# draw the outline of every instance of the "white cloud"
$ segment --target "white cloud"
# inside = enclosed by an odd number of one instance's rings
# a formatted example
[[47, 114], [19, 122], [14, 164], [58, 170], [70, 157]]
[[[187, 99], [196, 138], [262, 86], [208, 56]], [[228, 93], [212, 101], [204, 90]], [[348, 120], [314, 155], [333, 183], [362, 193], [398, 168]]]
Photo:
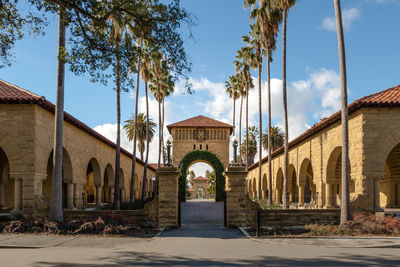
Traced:
[[[289, 129], [289, 139], [291, 140], [310, 128], [310, 124], [332, 114], [340, 109], [340, 77], [336, 72], [322, 68], [315, 71], [311, 71], [306, 79], [293, 82], [288, 85], [288, 107]], [[189, 96], [184, 96], [184, 104], [178, 104], [177, 99], [183, 96], [179, 94], [170, 96], [165, 103], [166, 125], [177, 121], [181, 118], [185, 119], [195, 115], [194, 113], [199, 111], [207, 116], [228, 123], [232, 123], [233, 107], [233, 102], [225, 92], [225, 84], [221, 82], [213, 82], [205, 78], [190, 80], [197, 94]], [[284, 129], [284, 119], [282, 89], [282, 81], [274, 78], [271, 81], [271, 106], [273, 123]], [[249, 99], [249, 125], [258, 125], [258, 87], [250, 90]], [[116, 124], [104, 124], [93, 128], [114, 142], [116, 137]], [[158, 156], [158, 128], [156, 134], [150, 146], [149, 162], [157, 162]], [[268, 111], [267, 100], [267, 81], [262, 81], [262, 114], [265, 122]], [[151, 119], [158, 124], [158, 102], [150, 96], [149, 101], [149, 111]], [[132, 143], [127, 140], [125, 133], [121, 131], [121, 146], [132, 152]], [[240, 98], [236, 103], [236, 127], [238, 135], [239, 121]], [[139, 112], [145, 112], [145, 97], [140, 97], [139, 102]], [[242, 127], [242, 136], [245, 130], [245, 100], [243, 104]], [[164, 131], [165, 140], [169, 134], [165, 126]], [[202, 176], [203, 169], [196, 170]], [[253, 78], [256, 86], [258, 78]], [[263, 123], [263, 129], [266, 129], [267, 124]]]
[[[349, 9], [343, 9], [342, 12], [342, 18], [343, 28], [346, 30], [350, 29], [352, 24], [355, 20], [359, 18], [360, 14], [360, 11], [356, 8], [351, 8]], [[326, 17], [322, 22], [322, 28], [329, 31], [336, 32], [336, 21], [335, 17]]]

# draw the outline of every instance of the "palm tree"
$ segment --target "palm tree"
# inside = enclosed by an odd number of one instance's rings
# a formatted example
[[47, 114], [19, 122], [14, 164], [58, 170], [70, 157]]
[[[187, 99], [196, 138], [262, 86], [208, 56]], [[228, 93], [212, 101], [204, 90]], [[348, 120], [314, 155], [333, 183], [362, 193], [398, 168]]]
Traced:
[[257, 152], [257, 135], [259, 135], [258, 127], [254, 126], [250, 126], [248, 129], [248, 137], [247, 135], [245, 136], [246, 144], [244, 142], [242, 145], [240, 150], [242, 158], [246, 156], [246, 145], [247, 143], [247, 148], [248, 152], [247, 157], [247, 161], [250, 165], [254, 164], [254, 158]]
[[[148, 89], [148, 83], [151, 78], [151, 62], [150, 51], [147, 49], [144, 54], [142, 58], [142, 78], [145, 85], [146, 108], [146, 119], [147, 117], [146, 124], [146, 153], [145, 164], [143, 174], [143, 180], [144, 182], [147, 178], [147, 170], [149, 153], [150, 135], [150, 125], [149, 110]], [[143, 183], [142, 190], [142, 196], [144, 196], [145, 192], [145, 184], [147, 183]], [[153, 130], [153, 135], [151, 139], [152, 141], [154, 134], [154, 128]]]
[[59, 17], [58, 42], [58, 57], [57, 80], [57, 95], [55, 115], [54, 147], [53, 160], [54, 163], [53, 174], [51, 197], [49, 213], [49, 220], [57, 222], [63, 222], [62, 197], [62, 169], [63, 147], [63, 132], [64, 110], [64, 91], [65, 69], [65, 61], [64, 57], [65, 45], [65, 12], [61, 7], [58, 13]]
[[121, 114], [120, 102], [121, 82], [121, 53], [120, 49], [122, 41], [124, 37], [125, 31], [127, 25], [127, 21], [121, 13], [117, 12], [110, 16], [111, 25], [109, 38], [111, 44], [115, 49], [115, 53], [116, 59], [114, 69], [116, 86], [117, 100], [117, 129], [116, 152], [115, 175], [113, 209], [120, 209], [120, 136]]
[[[145, 149], [148, 150], [148, 145], [146, 146], [145, 142], [151, 142], [154, 136], [156, 124], [143, 113], [138, 113], [136, 120], [134, 115], [129, 119], [125, 121], [125, 125], [123, 127], [126, 133], [128, 140], [131, 141], [134, 139], [134, 135], [136, 134], [138, 141], [138, 148], [141, 155], [141, 160], [144, 161], [144, 153]], [[135, 121], [137, 128], [135, 132]], [[149, 122], [149, 127], [147, 127], [147, 122]]]
[[[137, 63], [137, 67], [132, 65], [132, 69], [136, 68], [137, 74], [136, 85], [135, 108], [135, 116], [134, 121], [138, 122], [138, 109], [139, 89], [141, 69], [141, 65], [142, 61], [141, 59], [143, 47], [143, 43], [146, 37], [151, 34], [151, 25], [144, 23], [140, 23], [140, 24], [136, 22], [132, 27], [132, 23], [128, 23], [127, 26], [128, 29], [133, 38], [136, 38], [136, 43], [138, 47], [139, 53]], [[132, 158], [131, 179], [130, 198], [130, 202], [134, 203], [134, 188], [136, 161], [136, 150], [137, 138], [136, 127], [133, 127], [133, 149]], [[143, 182], [143, 187], [145, 187], [146, 181], [145, 176]], [[143, 154], [142, 159], [143, 161]]]
[[[248, 135], [248, 102], [249, 90], [254, 87], [253, 82], [251, 77], [250, 68], [253, 61], [254, 63], [254, 55], [251, 50], [247, 47], [242, 47], [241, 49], [237, 51], [236, 59], [234, 63], [236, 67], [236, 71], [238, 74], [239, 72], [242, 77], [243, 82], [245, 86], [246, 106], [246, 135]], [[248, 155], [248, 143], [246, 139], [246, 169], [248, 165], [247, 159]]]
[[[259, 117], [259, 129], [262, 129], [262, 82], [261, 78], [262, 68], [262, 58], [265, 54], [265, 51], [261, 45], [261, 36], [260, 25], [258, 21], [255, 24], [250, 26], [251, 28], [249, 35], [243, 36], [242, 39], [247, 45], [250, 49], [254, 50], [255, 54], [254, 59], [251, 65], [253, 68], [258, 70], [258, 91], [259, 99], [258, 97]], [[257, 195], [257, 199], [261, 199], [261, 177], [262, 147], [262, 133], [260, 130], [259, 135], [259, 152], [260, 150], [259, 157], [259, 166]], [[253, 11], [258, 11], [258, 9], [253, 9]], [[257, 14], [257, 12], [252, 12], [252, 14]]]
[[159, 132], [159, 145], [158, 158], [157, 167], [160, 167], [161, 160], [162, 142], [162, 120], [161, 101], [162, 103], [161, 89], [166, 69], [166, 63], [161, 52], [157, 51], [151, 54], [152, 66], [150, 72], [151, 72], [151, 76], [149, 88], [151, 93], [153, 94], [158, 103], [159, 115], [159, 122], [158, 126]]
[[340, 65], [341, 87], [341, 101], [342, 105], [341, 112], [342, 134], [342, 159], [341, 180], [342, 184], [341, 205], [341, 215], [340, 224], [343, 225], [351, 218], [350, 207], [349, 184], [349, 155], [348, 132], [348, 120], [347, 97], [347, 81], [346, 64], [345, 47], [343, 31], [342, 18], [341, 11], [340, 0], [334, 0], [334, 5], [335, 9], [337, 30], [338, 42], [338, 48]]
[[231, 99], [233, 99], [233, 136], [235, 136], [235, 121], [236, 105], [236, 101], [240, 96], [240, 92], [238, 84], [238, 80], [236, 75], [233, 75], [229, 77], [229, 81], [225, 81], [226, 91]]
[[[272, 60], [272, 52], [276, 47], [276, 39], [278, 32], [279, 28], [279, 24], [282, 18], [281, 10], [272, 6], [271, 1], [267, 1], [259, 0], [262, 1], [261, 6], [257, 14], [257, 18], [261, 24], [262, 40], [261, 44], [267, 52], [266, 51], [267, 65], [267, 72], [268, 116], [268, 135], [269, 137], [267, 141], [268, 151], [268, 192], [273, 192], [272, 191], [272, 167], [271, 162], [272, 144], [271, 117], [272, 119], [271, 108], [271, 97], [270, 74], [270, 64]], [[268, 195], [267, 205], [272, 205], [272, 194], [270, 193]]]
[[[284, 138], [284, 134], [278, 125], [270, 128], [266, 129], [265, 134], [263, 134], [262, 143], [264, 149], [268, 151], [270, 147], [273, 151], [283, 146], [285, 141]], [[272, 136], [271, 137], [271, 138], [268, 137]]]
[[289, 208], [287, 196], [288, 160], [288, 150], [289, 146], [288, 141], [289, 136], [288, 127], [288, 120], [287, 97], [287, 89], [286, 82], [287, 84], [286, 73], [286, 45], [287, 23], [287, 18], [288, 12], [291, 7], [295, 5], [295, 0], [276, 0], [276, 7], [280, 8], [283, 12], [283, 27], [282, 32], [283, 30], [282, 37], [283, 35], [282, 41], [283, 45], [282, 72], [283, 97], [284, 112], [285, 134], [284, 159], [283, 196], [283, 208]]

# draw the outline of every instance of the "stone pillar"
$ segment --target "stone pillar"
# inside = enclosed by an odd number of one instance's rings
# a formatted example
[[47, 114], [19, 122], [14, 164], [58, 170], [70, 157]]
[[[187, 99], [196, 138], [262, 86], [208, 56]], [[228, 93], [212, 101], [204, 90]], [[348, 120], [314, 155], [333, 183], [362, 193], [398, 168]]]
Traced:
[[74, 197], [73, 189], [74, 185], [72, 182], [71, 183], [67, 183], [66, 185], [67, 197], [67, 209], [71, 209], [71, 211], [74, 207], [73, 203]]
[[77, 183], [75, 188], [76, 192], [75, 191], [76, 201], [76, 208], [81, 209], [83, 208], [84, 202], [82, 194], [84, 192], [84, 188], [83, 184], [79, 183]]
[[226, 181], [225, 185], [226, 197], [226, 223], [227, 227], [235, 227], [246, 226], [246, 177], [248, 173], [245, 169], [245, 167], [236, 166], [232, 166], [227, 168], [224, 174]]
[[305, 205], [304, 204], [304, 191], [305, 185], [300, 185], [299, 188], [299, 206]]
[[326, 183], [325, 186], [326, 199], [325, 208], [333, 208], [332, 201], [332, 188], [330, 183]]
[[157, 171], [158, 181], [159, 179], [158, 192], [158, 228], [176, 228], [179, 226], [178, 217], [178, 209], [179, 205], [178, 200], [178, 181], [179, 173], [175, 167], [160, 167]]
[[14, 208], [12, 212], [13, 213], [20, 213], [22, 208], [22, 179], [18, 178], [14, 178]]
[[373, 182], [374, 200], [374, 211], [381, 211], [382, 209], [380, 205], [380, 180], [379, 178], [375, 178]]

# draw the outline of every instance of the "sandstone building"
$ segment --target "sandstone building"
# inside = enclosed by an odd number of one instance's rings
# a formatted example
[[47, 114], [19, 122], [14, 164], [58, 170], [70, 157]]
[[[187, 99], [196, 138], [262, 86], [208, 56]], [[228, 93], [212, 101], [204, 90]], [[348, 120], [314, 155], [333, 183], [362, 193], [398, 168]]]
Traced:
[[[367, 210], [371, 211], [386, 208], [400, 207], [400, 85], [359, 99], [349, 105], [349, 138], [350, 192], [351, 204], [354, 210]], [[320, 208], [340, 207], [341, 177], [341, 128], [340, 111], [314, 125], [307, 131], [289, 143], [288, 194], [292, 207], [301, 206]], [[261, 191], [263, 199], [270, 193], [275, 203], [282, 203], [283, 185], [283, 146], [272, 153], [272, 192], [268, 191], [268, 161], [266, 157], [262, 161]], [[258, 183], [258, 162], [248, 167], [248, 192], [251, 197], [255, 197]]]
[[[17, 212], [21, 212], [26, 215], [36, 215], [45, 213], [48, 208], [47, 204], [50, 200], [53, 162], [52, 158], [54, 138], [54, 114], [55, 106], [43, 97], [1, 80], [0, 81], [0, 207], [8, 210], [12, 209]], [[67, 209], [80, 209], [85, 205], [98, 205], [111, 202], [114, 184], [115, 156], [115, 144], [69, 114], [65, 112], [64, 116], [63, 157], [63, 206]], [[121, 197], [123, 201], [127, 201], [129, 197], [132, 154], [121, 148]], [[144, 164], [141, 160], [137, 159], [135, 178], [135, 195], [138, 199], [141, 194], [141, 186], [143, 182], [147, 183], [147, 194], [151, 196], [153, 188], [153, 177], [155, 177], [155, 167], [149, 166], [146, 181], [142, 181]]]

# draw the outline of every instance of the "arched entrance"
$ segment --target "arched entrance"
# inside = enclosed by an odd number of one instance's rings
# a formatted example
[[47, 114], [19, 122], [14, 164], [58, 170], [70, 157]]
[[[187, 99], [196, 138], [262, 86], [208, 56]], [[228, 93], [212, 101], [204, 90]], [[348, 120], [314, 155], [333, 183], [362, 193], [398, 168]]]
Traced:
[[[178, 208], [179, 226], [186, 228], [192, 228], [196, 229], [214, 227], [218, 228], [225, 226], [225, 202], [221, 202], [225, 200], [225, 180], [223, 174], [223, 166], [222, 164], [215, 154], [207, 151], [191, 151], [185, 156], [179, 165], [179, 175]], [[195, 185], [193, 189], [197, 191], [192, 194], [197, 196], [193, 199], [191, 199], [186, 202], [186, 194], [188, 181], [187, 179], [189, 170], [191, 166], [200, 163], [200, 162], [208, 164], [213, 170], [211, 176], [204, 174], [200, 174], [209, 177], [209, 178], [201, 177], [193, 178], [204, 180], [204, 187]], [[207, 192], [205, 186], [210, 189], [210, 176], [215, 183], [215, 201], [207, 198]], [[210, 174], [209, 169], [205, 172]], [[197, 183], [195, 179], [193, 183]]]
[[7, 156], [4, 151], [0, 148], [0, 210], [7, 211], [11, 211], [14, 207], [14, 181], [9, 177], [10, 167], [9, 162]]
[[184, 157], [179, 165], [179, 197], [180, 201], [186, 201], [186, 197], [187, 181], [186, 183], [187, 172], [190, 166], [197, 162], [205, 162], [209, 164], [214, 169], [216, 177], [216, 193], [215, 198], [216, 202], [224, 200], [225, 192], [225, 180], [223, 174], [223, 166], [221, 162], [216, 155], [208, 151], [200, 151], [198, 150], [187, 153], [185, 157]]
[[[71, 160], [69, 154], [65, 148], [63, 148], [62, 172], [62, 204], [63, 208], [67, 208], [68, 199], [67, 190], [67, 183], [73, 183], [73, 173]], [[53, 149], [49, 156], [47, 166], [47, 177], [42, 183], [42, 193], [45, 200], [50, 204], [51, 198], [52, 189], [53, 171]]]

